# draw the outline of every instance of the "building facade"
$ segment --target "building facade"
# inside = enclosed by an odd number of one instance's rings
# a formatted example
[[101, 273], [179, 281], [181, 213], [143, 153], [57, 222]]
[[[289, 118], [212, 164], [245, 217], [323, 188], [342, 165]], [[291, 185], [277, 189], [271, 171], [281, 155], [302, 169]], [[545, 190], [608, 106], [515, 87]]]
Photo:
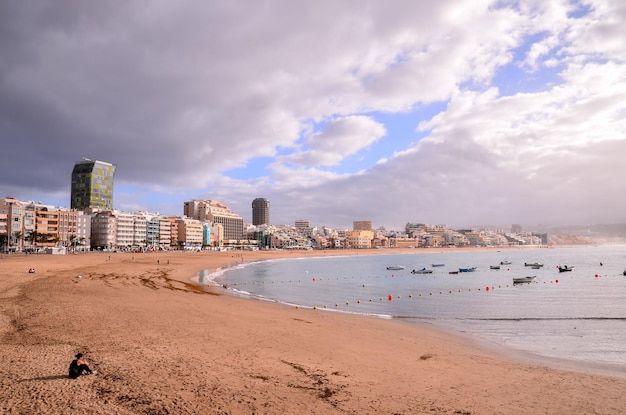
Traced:
[[252, 201], [252, 221], [253, 225], [270, 225], [270, 203], [268, 199], [262, 198], [257, 198]]
[[196, 200], [192, 201], [184, 202], [184, 215], [202, 222], [209, 222], [213, 224], [221, 224], [224, 229], [224, 240], [229, 240], [233, 241], [242, 239], [244, 234], [243, 218], [218, 201], [214, 200]]
[[372, 231], [372, 225], [371, 221], [363, 220], [359, 220], [357, 221], [353, 221], [353, 230], [358, 231]]
[[71, 208], [81, 210], [89, 208], [99, 208], [105, 210], [113, 210], [113, 183], [116, 166], [110, 163], [101, 161], [85, 159], [75, 164], [72, 172], [71, 189]]
[[177, 218], [176, 221], [178, 225], [178, 241], [185, 249], [196, 248], [200, 248], [203, 243], [203, 222], [198, 220], [186, 217], [181, 218]]

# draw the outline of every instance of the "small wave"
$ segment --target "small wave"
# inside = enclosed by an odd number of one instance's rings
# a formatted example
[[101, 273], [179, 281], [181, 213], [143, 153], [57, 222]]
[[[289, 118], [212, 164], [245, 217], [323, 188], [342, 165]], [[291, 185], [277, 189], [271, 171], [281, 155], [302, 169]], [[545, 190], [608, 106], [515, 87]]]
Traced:
[[512, 318], [457, 318], [457, 320], [476, 321], [579, 321], [583, 320], [598, 321], [626, 321], [626, 317], [524, 317], [518, 318], [514, 317]]

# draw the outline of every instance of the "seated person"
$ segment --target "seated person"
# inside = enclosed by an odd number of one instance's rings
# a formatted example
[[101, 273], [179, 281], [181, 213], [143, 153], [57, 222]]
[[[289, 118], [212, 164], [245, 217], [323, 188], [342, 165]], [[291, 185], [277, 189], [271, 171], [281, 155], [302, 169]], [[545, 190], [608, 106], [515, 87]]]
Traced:
[[69, 378], [75, 379], [79, 376], [84, 373], [88, 375], [93, 373], [89, 367], [84, 359], [82, 359], [83, 355], [82, 353], [79, 353], [74, 356], [77, 358], [72, 361], [69, 367]]

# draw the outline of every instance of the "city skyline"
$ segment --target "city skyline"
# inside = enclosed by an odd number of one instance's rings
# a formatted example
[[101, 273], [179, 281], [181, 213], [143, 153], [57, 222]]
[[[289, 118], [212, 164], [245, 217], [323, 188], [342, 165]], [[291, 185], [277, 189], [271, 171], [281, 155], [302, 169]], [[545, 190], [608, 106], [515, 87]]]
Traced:
[[618, 1], [495, 2], [364, 2], [357, 8], [349, 2], [250, 2], [240, 7], [191, 0], [182, 4], [156, 0], [148, 5], [32, 1], [1, 4], [0, 17], [7, 41], [1, 42], [0, 93], [0, 197], [35, 200], [58, 206], [70, 206], [70, 166], [83, 157], [116, 164], [114, 208], [129, 212], [142, 210], [174, 215], [185, 200], [221, 200], [251, 224], [250, 202], [260, 196], [272, 202], [271, 223], [288, 224], [301, 217], [321, 226], [349, 227], [353, 220], [366, 217], [377, 228], [400, 229], [404, 223], [417, 221], [454, 227], [521, 223], [524, 227], [536, 224], [573, 225], [626, 222], [624, 203], [626, 169], [621, 159], [626, 149], [626, 44], [626, 8]]

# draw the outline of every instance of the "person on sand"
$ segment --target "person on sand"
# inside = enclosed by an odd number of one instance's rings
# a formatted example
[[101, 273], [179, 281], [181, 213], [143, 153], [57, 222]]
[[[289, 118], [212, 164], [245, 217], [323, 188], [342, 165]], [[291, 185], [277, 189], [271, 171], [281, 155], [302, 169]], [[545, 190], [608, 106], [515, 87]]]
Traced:
[[83, 359], [83, 353], [79, 353], [74, 356], [76, 357], [71, 363], [69, 367], [69, 378], [75, 379], [80, 376], [83, 372], [88, 375], [93, 373], [87, 364], [86, 360]]

